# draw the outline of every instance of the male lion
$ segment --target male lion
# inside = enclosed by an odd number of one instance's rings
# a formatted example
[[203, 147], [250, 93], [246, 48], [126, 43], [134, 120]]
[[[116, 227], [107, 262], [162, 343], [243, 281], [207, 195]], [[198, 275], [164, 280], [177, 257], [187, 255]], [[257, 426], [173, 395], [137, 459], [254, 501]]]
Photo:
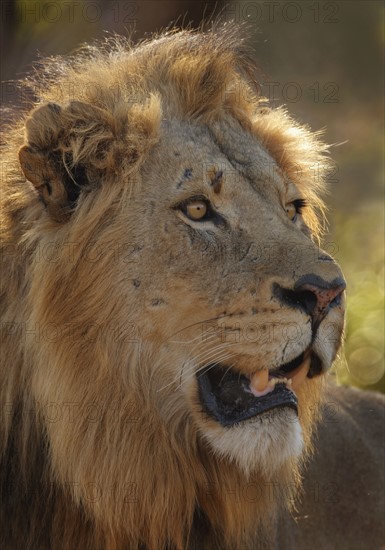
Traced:
[[[233, 26], [206, 32], [174, 31], [132, 48], [124, 39], [114, 39], [85, 50], [68, 59], [49, 60], [33, 82], [38, 98], [32, 112], [7, 130], [3, 151], [5, 166], [1, 195], [2, 255], [1, 458], [1, 549], [129, 550], [306, 548], [323, 549], [380, 548], [382, 504], [381, 396], [332, 387], [324, 394], [325, 376], [337, 354], [343, 329], [345, 283], [338, 265], [318, 247], [320, 194], [328, 164], [326, 147], [308, 130], [294, 123], [284, 110], [269, 110], [256, 91], [253, 65]], [[312, 433], [316, 421], [320, 427], [311, 459]]]

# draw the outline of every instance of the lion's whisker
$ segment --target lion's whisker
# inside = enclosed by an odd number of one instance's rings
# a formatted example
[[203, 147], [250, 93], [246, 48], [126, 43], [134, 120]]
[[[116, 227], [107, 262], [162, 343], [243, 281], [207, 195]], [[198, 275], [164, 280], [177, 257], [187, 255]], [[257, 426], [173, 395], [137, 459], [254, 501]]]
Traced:
[[[170, 343], [175, 344], [187, 344], [192, 343], [192, 342], [201, 340], [203, 342], [201, 333], [198, 335], [190, 339], [182, 341], [174, 340], [170, 341]], [[212, 333], [207, 336], [206, 337], [204, 343], [207, 342], [208, 339], [213, 339], [218, 336], [217, 335]]]
[[[201, 370], [211, 363], [215, 358], [217, 362], [225, 358], [220, 356], [224, 349], [223, 345], [219, 346], [216, 348], [222, 348], [218, 352], [210, 355], [206, 349], [206, 355], [204, 355], [205, 363], [202, 367], [199, 367], [191, 376], [190, 373], [194, 369], [194, 365], [190, 365], [187, 376], [184, 381], [180, 382], [180, 383], [177, 389], [186, 381], [192, 377], [193, 375]], [[175, 378], [167, 384], [156, 390], [157, 392], [161, 391], [175, 383], [178, 379], [181, 380], [182, 374], [186, 361], [182, 367], [181, 373]], [[196, 357], [193, 357], [187, 362], [191, 364], [194, 361], [196, 361]], [[233, 343], [231, 344], [227, 344], [227, 348], [235, 344]], [[232, 358], [236, 354], [231, 354]]]
[[[182, 383], [185, 383], [194, 376], [199, 374], [198, 373], [203, 370], [212, 363], [212, 358], [210, 358], [210, 360], [205, 363], [205, 364], [192, 374], [185, 378]], [[235, 354], [223, 354], [223, 355], [216, 358], [216, 362], [222, 361], [226, 359], [235, 357]], [[214, 367], [216, 363], [210, 366], [208, 370], [210, 370]], [[179, 387], [175, 389], [178, 389], [182, 386], [177, 386]]]
[[[215, 358], [214, 352], [218, 350], [223, 351], [221, 350], [227, 349], [232, 346], [236, 344], [232, 343], [229, 343], [223, 344], [224, 343], [221, 344], [194, 356], [188, 361], [190, 363], [194, 361], [195, 364], [206, 360], [207, 357], [210, 357], [210, 361], [214, 358]], [[190, 368], [194, 369], [195, 367], [193, 364]], [[211, 353], [211, 358], [210, 356]]]
[[[223, 344], [222, 344], [218, 346], [217, 346], [210, 350], [206, 350], [200, 354], [199, 354], [192, 359], [190, 360], [190, 364], [193, 360], [194, 358], [195, 362], [198, 358], [198, 357], [203, 356], [203, 357], [207, 356], [208, 352], [210, 351], [212, 352], [219, 348], [223, 349]], [[182, 379], [184, 367], [185, 367], [186, 363], [185, 362], [182, 366], [182, 367], [179, 378], [179, 387], [181, 387], [182, 383]], [[190, 372], [194, 369], [194, 365], [192, 365], [189, 368], [188, 372]]]
[[[185, 383], [194, 376], [197, 376], [199, 372], [203, 370], [208, 367], [207, 372], [209, 371], [216, 366], [217, 363], [215, 363], [210, 366], [208, 365], [210, 365], [212, 361], [210, 360], [204, 365], [195, 372], [186, 378], [182, 383]], [[221, 356], [217, 359], [218, 362], [221, 361], [232, 358], [236, 355], [233, 354], [223, 354], [225, 355]], [[176, 389], [180, 389], [180, 386], [177, 388]]]
[[186, 326], [179, 330], [174, 333], [168, 337], [166, 339], [167, 342], [172, 338], [183, 331], [195, 327], [193, 326], [202, 325], [205, 323], [217, 321], [234, 315], [234, 312], [231, 313], [225, 314], [220, 314], [214, 317], [201, 320]]

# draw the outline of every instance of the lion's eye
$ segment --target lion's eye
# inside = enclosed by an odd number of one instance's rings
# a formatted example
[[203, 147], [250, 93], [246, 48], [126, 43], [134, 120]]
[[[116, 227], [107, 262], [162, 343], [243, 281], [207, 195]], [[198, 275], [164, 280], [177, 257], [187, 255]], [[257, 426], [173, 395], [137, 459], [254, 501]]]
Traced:
[[302, 213], [302, 209], [306, 206], [306, 202], [305, 199], [298, 199], [286, 204], [285, 209], [288, 217], [291, 221], [295, 222], [297, 218], [297, 214], [301, 214]]
[[205, 196], [197, 195], [184, 200], [173, 207], [176, 210], [182, 213], [184, 217], [194, 222], [209, 222], [219, 227], [223, 227], [226, 226], [226, 220], [214, 208], [209, 200]]
[[295, 221], [296, 219], [297, 214], [297, 210], [294, 203], [288, 203], [285, 207], [285, 208], [287, 215], [291, 221]]
[[190, 219], [195, 220], [202, 220], [206, 215], [208, 211], [208, 206], [206, 202], [199, 200], [201, 201], [196, 201], [188, 203], [186, 206], [186, 214]]

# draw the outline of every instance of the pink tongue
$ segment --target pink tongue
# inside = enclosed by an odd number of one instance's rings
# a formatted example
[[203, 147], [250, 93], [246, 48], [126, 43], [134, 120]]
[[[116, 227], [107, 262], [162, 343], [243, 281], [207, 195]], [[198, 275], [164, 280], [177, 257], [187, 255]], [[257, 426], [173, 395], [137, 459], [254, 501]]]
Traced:
[[274, 390], [274, 384], [269, 385], [269, 371], [267, 368], [256, 372], [252, 375], [250, 383], [250, 390], [255, 396], [260, 397], [269, 393]]

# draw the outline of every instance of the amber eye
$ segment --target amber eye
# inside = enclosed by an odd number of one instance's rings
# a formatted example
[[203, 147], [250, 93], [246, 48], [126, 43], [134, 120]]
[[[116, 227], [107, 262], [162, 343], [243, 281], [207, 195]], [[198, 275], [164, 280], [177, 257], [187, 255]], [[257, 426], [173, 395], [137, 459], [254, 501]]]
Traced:
[[294, 203], [293, 202], [291, 203], [286, 204], [285, 209], [288, 217], [291, 221], [295, 221], [296, 219], [297, 213], [297, 209]]
[[291, 221], [295, 222], [298, 214], [302, 214], [303, 210], [308, 206], [308, 204], [307, 200], [303, 198], [300, 198], [286, 204], [285, 209], [288, 217]]
[[206, 215], [208, 211], [208, 206], [206, 202], [199, 200], [200, 201], [196, 200], [198, 201], [191, 202], [186, 205], [186, 213], [189, 218], [193, 220], [202, 220]]

